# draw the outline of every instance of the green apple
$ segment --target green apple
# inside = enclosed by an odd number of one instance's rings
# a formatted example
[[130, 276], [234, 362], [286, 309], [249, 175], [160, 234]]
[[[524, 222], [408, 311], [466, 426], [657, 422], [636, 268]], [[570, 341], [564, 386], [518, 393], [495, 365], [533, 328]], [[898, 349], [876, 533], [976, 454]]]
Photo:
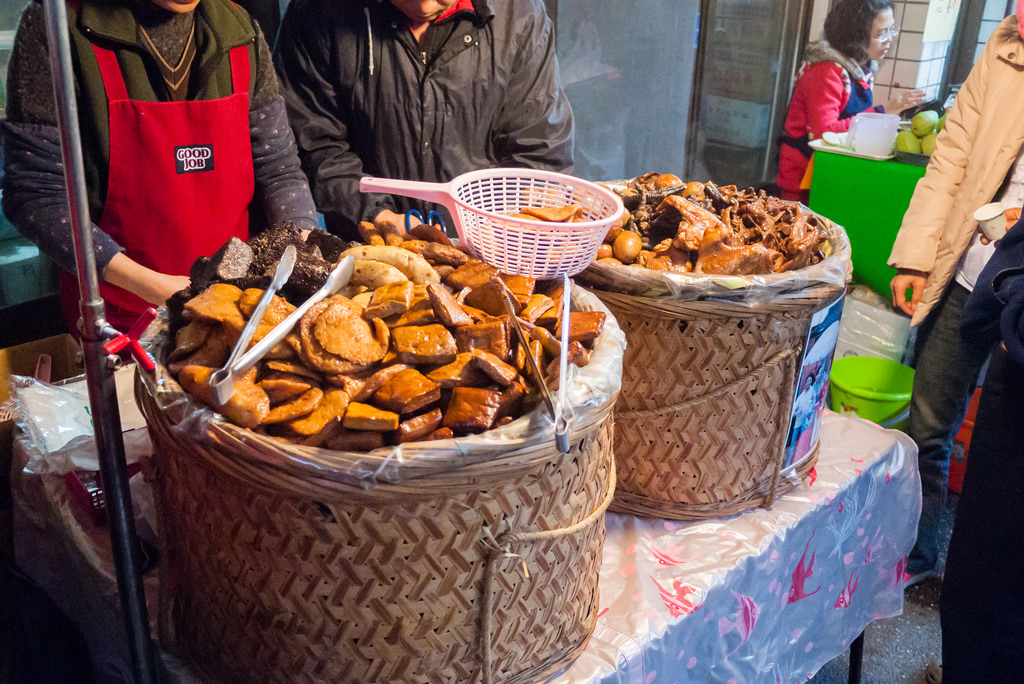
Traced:
[[903, 130], [898, 133], [896, 137], [895, 144], [896, 149], [903, 152], [908, 152], [917, 154], [921, 153], [921, 140], [910, 130]]
[[937, 133], [930, 133], [922, 138], [920, 142], [921, 150], [921, 154], [930, 155], [935, 151], [935, 146], [937, 135]]
[[917, 113], [911, 120], [911, 129], [916, 136], [920, 138], [930, 133], [934, 132], [939, 120], [939, 116], [935, 111], [929, 110]]

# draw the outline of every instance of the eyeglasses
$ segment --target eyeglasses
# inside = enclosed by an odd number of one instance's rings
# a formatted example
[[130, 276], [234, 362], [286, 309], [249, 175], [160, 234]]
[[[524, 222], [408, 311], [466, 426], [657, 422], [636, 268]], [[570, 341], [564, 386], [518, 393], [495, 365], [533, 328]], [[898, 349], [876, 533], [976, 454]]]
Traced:
[[881, 42], [892, 39], [894, 39], [900, 34], [900, 29], [897, 25], [884, 30], [877, 34], [872, 35], [872, 39]]

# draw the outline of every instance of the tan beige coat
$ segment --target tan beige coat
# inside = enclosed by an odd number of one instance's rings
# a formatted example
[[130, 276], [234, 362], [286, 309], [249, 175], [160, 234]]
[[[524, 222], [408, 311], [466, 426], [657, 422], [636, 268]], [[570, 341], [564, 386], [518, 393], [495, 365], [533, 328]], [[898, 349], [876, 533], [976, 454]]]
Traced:
[[1004, 20], [992, 35], [957, 96], [924, 176], [918, 183], [896, 239], [888, 262], [891, 267], [913, 269], [929, 273], [923, 294], [911, 323], [918, 325], [940, 299], [976, 229], [972, 215], [976, 209], [991, 201], [1024, 143], [1024, 42], [1016, 30], [1016, 19], [1012, 16]]

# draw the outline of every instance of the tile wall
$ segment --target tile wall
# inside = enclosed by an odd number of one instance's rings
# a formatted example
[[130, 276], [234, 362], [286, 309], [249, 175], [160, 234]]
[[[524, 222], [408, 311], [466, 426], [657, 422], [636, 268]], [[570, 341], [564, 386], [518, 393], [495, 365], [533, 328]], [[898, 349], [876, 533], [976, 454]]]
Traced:
[[[924, 30], [928, 12], [929, 0], [895, 0], [895, 21], [901, 28], [895, 47], [883, 62], [875, 80], [874, 97], [875, 104], [884, 104], [900, 89], [919, 88], [925, 90], [927, 99], [936, 99], [946, 93], [939, 93], [951, 40], [923, 42]], [[1007, 14], [1008, 0], [959, 0], [963, 2], [981, 2], [985, 4], [983, 19], [976, 49], [976, 57], [997, 25]]]

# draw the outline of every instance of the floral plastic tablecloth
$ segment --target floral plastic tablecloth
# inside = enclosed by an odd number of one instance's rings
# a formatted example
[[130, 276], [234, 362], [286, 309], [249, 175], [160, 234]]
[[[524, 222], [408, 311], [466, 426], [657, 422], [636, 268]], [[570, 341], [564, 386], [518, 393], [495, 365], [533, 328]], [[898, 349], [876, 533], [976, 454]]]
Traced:
[[760, 508], [721, 520], [681, 522], [608, 513], [607, 537], [600, 581], [600, 610], [597, 625], [584, 653], [555, 682], [594, 682], [631, 684], [692, 683], [803, 682], [848, 647], [870, 622], [902, 613], [904, 561], [915, 540], [921, 502], [916, 446], [905, 434], [826, 411], [822, 419], [818, 464], [804, 482], [781, 497], [771, 509]]

